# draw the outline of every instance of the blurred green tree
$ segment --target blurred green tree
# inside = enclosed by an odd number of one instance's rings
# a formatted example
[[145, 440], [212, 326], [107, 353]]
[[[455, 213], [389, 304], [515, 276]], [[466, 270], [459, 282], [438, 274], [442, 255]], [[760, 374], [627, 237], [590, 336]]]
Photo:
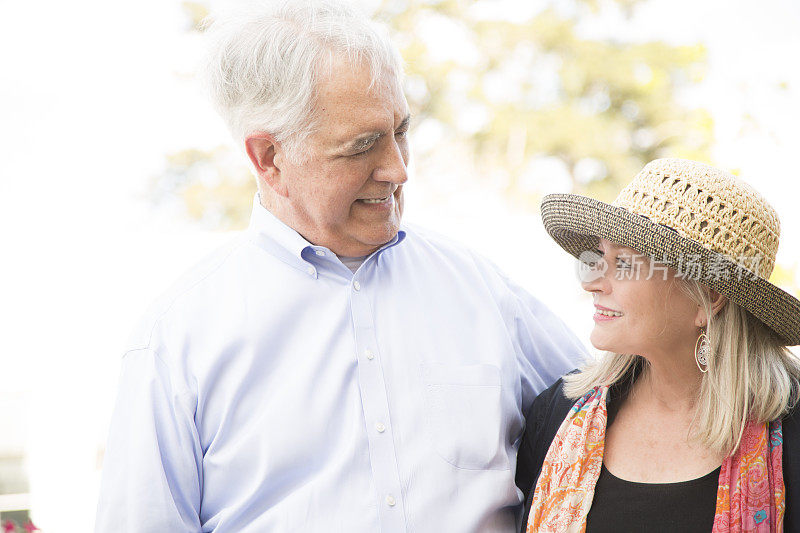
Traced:
[[[437, 179], [424, 170], [436, 167], [436, 159], [459, 163], [445, 167], [457, 172], [465, 169], [505, 191], [513, 202], [534, 210], [542, 193], [552, 190], [554, 178], [558, 177], [566, 189], [608, 200], [649, 160], [667, 156], [707, 160], [712, 138], [712, 119], [705, 110], [688, 108], [680, 102], [679, 91], [700, 82], [705, 72], [706, 54], [702, 45], [675, 46], [660, 42], [624, 42], [614, 38], [593, 36], [585, 28], [596, 27], [604, 10], [615, 9], [629, 16], [643, 0], [542, 0], [517, 3], [519, 9], [509, 10], [507, 1], [462, 2], [455, 0], [381, 0], [370, 5], [371, 14], [388, 25], [407, 65], [406, 92], [414, 118], [412, 134], [431, 141], [414, 144], [418, 179]], [[234, 164], [226, 150], [200, 151], [191, 149], [171, 155], [153, 190], [157, 200], [167, 193], [181, 197], [189, 216], [223, 228], [241, 227], [246, 222], [255, 185], [243, 161]], [[208, 13], [202, 2], [183, 3], [192, 31], [202, 31], [200, 21]]]

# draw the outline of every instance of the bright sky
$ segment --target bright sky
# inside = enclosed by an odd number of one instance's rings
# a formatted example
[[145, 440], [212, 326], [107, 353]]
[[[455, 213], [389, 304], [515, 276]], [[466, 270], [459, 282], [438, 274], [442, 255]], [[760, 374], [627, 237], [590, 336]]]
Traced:
[[[195, 86], [188, 79], [199, 50], [196, 37], [184, 31], [185, 21], [176, 0], [144, 0], [128, 4], [95, 0], [27, 2], [0, 1], [0, 222], [8, 259], [0, 265], [4, 349], [0, 354], [1, 395], [23, 405], [0, 401], [0, 450], [24, 447], [29, 458], [35, 521], [48, 532], [86, 532], [93, 521], [98, 443], [103, 442], [126, 335], [149, 302], [185, 268], [225, 238], [152, 215], [141, 195], [146, 181], [160, 170], [165, 153], [188, 147], [212, 147], [227, 140], [227, 134]], [[800, 6], [791, 0], [736, 1], [652, 0], [631, 27], [612, 17], [586, 32], [613, 32], [647, 40], [655, 36], [680, 42], [706, 41], [710, 52], [710, 72], [705, 86], [686, 98], [713, 111], [716, 127], [715, 158], [720, 165], [738, 169], [771, 200], [784, 221], [779, 260], [789, 264], [800, 260], [800, 209], [796, 208], [799, 179], [794, 155], [800, 145], [797, 124], [800, 114]], [[461, 181], [450, 198], [436, 205], [426, 201], [425, 169], [415, 169], [419, 179], [408, 187], [408, 219], [436, 227], [486, 254], [563, 316], [584, 316], [572, 325], [585, 338], [592, 321], [574, 281], [571, 261], [548, 242], [535, 215], [510, 211], [501, 199], [479, 182]]]

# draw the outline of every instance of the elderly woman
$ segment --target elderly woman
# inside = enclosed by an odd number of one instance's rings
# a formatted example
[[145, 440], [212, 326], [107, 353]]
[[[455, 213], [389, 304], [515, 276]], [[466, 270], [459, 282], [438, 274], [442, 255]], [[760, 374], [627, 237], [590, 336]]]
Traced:
[[591, 532], [667, 531], [674, 532], [783, 531], [800, 531], [793, 488], [800, 477], [800, 427], [795, 412], [800, 364], [785, 347], [800, 344], [800, 301], [767, 281], [773, 268], [780, 230], [776, 211], [753, 189], [728, 173], [696, 162], [664, 159], [649, 163], [610, 205], [586, 197], [559, 194], [545, 197], [541, 212], [548, 232], [560, 246], [586, 264], [581, 270], [582, 288], [592, 294], [595, 311], [591, 343], [606, 354], [559, 381], [534, 401], [519, 454], [518, 483], [528, 494], [523, 532]]

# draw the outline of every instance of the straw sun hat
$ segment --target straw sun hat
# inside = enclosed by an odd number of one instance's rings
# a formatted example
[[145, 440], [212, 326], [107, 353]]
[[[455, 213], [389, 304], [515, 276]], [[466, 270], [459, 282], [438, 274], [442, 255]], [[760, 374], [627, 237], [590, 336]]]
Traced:
[[687, 278], [698, 280], [746, 309], [778, 334], [788, 346], [800, 345], [800, 301], [768, 281], [774, 266], [780, 231], [777, 213], [756, 190], [730, 174], [699, 162], [676, 159], [660, 159], [651, 162], [624, 188], [612, 204], [573, 194], [550, 194], [543, 199], [541, 209], [544, 225], [550, 235], [561, 247], [574, 256], [586, 260], [585, 253], [597, 250], [599, 237], [633, 249], [649, 257], [652, 263], [671, 267]]

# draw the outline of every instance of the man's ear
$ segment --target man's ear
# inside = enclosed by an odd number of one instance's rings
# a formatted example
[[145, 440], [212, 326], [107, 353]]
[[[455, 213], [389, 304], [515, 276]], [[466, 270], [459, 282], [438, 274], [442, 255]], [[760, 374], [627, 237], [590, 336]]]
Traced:
[[265, 185], [271, 188], [274, 192], [280, 196], [286, 197], [288, 192], [282, 178], [281, 173], [276, 156], [276, 151], [280, 149], [279, 144], [271, 134], [265, 133], [255, 133], [245, 137], [245, 145], [246, 151], [257, 174], [259, 180], [263, 181]]

